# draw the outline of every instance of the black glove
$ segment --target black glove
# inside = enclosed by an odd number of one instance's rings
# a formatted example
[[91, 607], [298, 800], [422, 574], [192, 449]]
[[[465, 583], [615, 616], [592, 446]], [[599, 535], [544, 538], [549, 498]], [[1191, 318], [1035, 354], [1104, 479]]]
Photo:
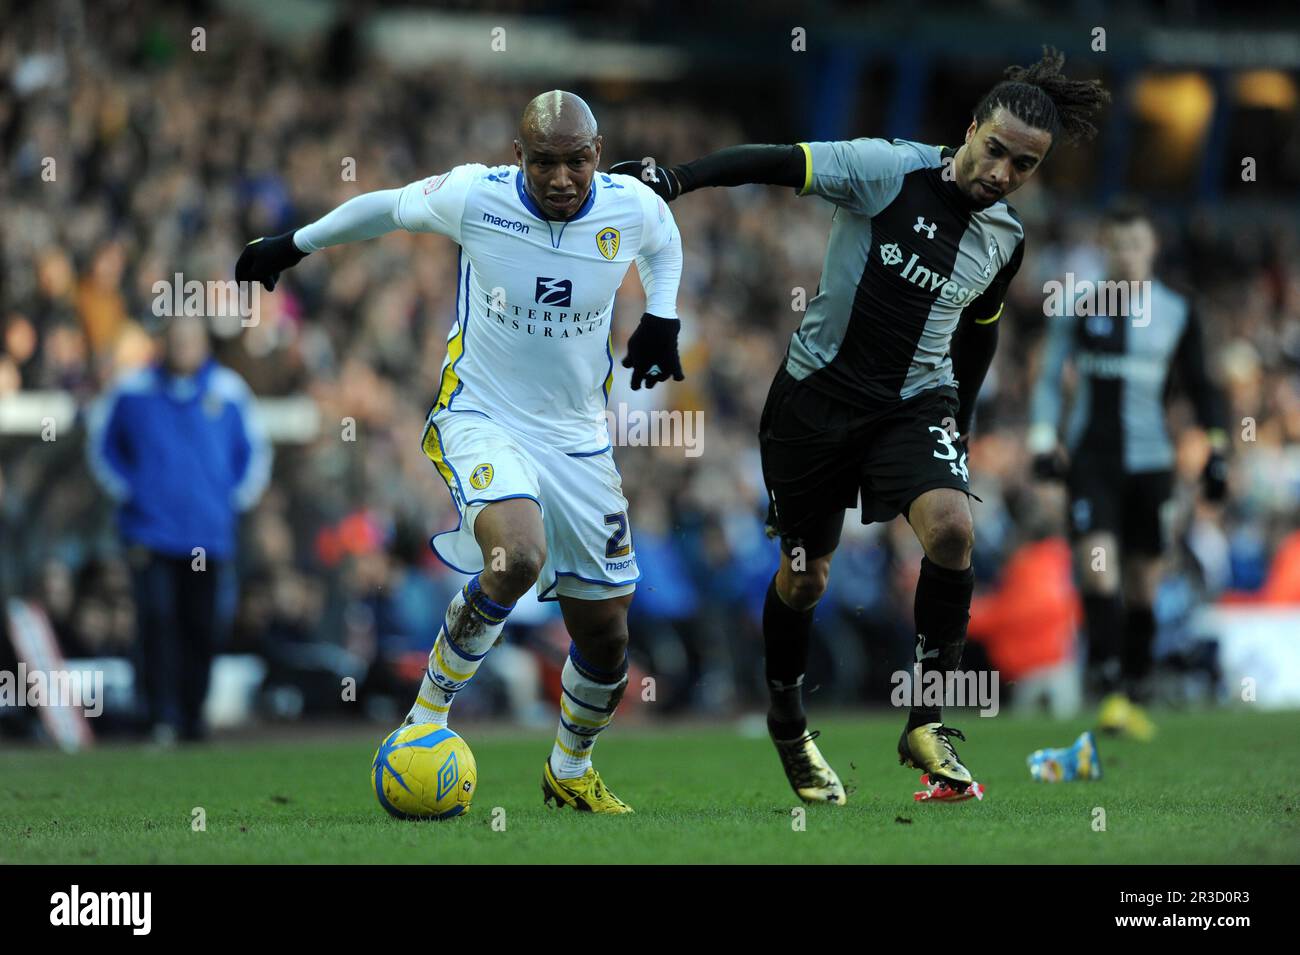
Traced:
[[1066, 479], [1068, 470], [1059, 449], [1060, 448], [1034, 455], [1032, 462], [1032, 471], [1035, 478], [1044, 481], [1061, 481]]
[[621, 363], [623, 367], [632, 369], [631, 382], [632, 390], [639, 390], [643, 381], [648, 389], [670, 377], [678, 381], [685, 380], [676, 344], [681, 322], [677, 319], [666, 319], [647, 314], [643, 315], [638, 328], [629, 339], [626, 356]]
[[661, 198], [666, 202], [671, 202], [681, 194], [680, 177], [671, 169], [654, 164], [647, 164], [637, 161], [625, 161], [614, 164], [609, 171], [613, 174], [621, 174], [638, 178], [647, 185]]
[[1202, 475], [1202, 486], [1205, 499], [1212, 502], [1223, 501], [1227, 494], [1228, 478], [1229, 469], [1227, 460], [1221, 452], [1211, 450]]
[[236, 281], [260, 281], [268, 291], [273, 291], [282, 271], [295, 265], [307, 255], [293, 244], [293, 230], [280, 235], [256, 239], [245, 246], [236, 264]]

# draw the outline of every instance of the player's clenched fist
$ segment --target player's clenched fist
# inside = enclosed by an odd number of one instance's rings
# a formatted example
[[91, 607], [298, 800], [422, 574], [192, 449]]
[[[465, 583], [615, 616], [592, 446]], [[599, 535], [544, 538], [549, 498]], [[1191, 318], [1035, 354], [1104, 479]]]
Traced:
[[251, 281], [261, 282], [268, 291], [273, 291], [282, 271], [295, 265], [307, 254], [299, 250], [293, 242], [293, 231], [276, 236], [259, 238], [245, 246], [236, 264], [236, 280], [240, 282]]
[[680, 180], [677, 174], [671, 169], [657, 165], [653, 160], [619, 162], [610, 167], [610, 173], [628, 175], [639, 179], [648, 186], [665, 202], [671, 202], [681, 194]]
[[647, 313], [643, 315], [637, 330], [630, 337], [626, 356], [622, 362], [623, 367], [632, 368], [631, 383], [632, 390], [639, 390], [643, 381], [648, 389], [670, 377], [678, 381], [684, 380], [677, 345], [680, 323], [678, 319], [661, 318]]

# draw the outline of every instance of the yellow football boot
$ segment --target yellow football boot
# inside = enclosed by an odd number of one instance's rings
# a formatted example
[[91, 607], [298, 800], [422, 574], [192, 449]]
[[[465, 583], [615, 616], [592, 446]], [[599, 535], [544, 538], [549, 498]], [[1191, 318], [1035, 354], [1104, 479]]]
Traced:
[[1101, 731], [1115, 735], [1123, 735], [1142, 742], [1149, 742], [1156, 734], [1156, 727], [1140, 705], [1133, 703], [1124, 693], [1112, 693], [1103, 700], [1100, 707], [1098, 719], [1098, 727]]
[[570, 779], [558, 779], [553, 773], [548, 759], [545, 765], [542, 786], [544, 801], [548, 806], [553, 798], [557, 807], [568, 806], [583, 812], [618, 814], [631, 814], [634, 810], [606, 788], [599, 774], [593, 767], [589, 767], [583, 776]]
[[946, 781], [954, 790], [965, 790], [972, 782], [972, 775], [961, 763], [949, 739], [952, 735], [965, 742], [965, 736], [958, 730], [936, 722], [922, 725], [910, 731], [904, 730], [898, 745], [899, 760], [901, 765], [920, 769], [929, 776], [930, 781]]
[[820, 735], [818, 731], [803, 734], [799, 739], [785, 741], [772, 737], [787, 778], [792, 788], [802, 801], [809, 803], [828, 803], [840, 806], [846, 804], [846, 792], [839, 778], [820, 752], [814, 741]]

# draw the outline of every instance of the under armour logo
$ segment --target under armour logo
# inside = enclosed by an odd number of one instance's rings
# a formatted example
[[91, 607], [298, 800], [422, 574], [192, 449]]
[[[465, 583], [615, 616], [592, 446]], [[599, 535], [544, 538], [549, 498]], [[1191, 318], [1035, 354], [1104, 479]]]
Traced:
[[937, 223], [926, 223], [924, 216], [918, 216], [914, 229], [915, 232], [925, 232], [927, 239], [933, 239], [937, 228]]

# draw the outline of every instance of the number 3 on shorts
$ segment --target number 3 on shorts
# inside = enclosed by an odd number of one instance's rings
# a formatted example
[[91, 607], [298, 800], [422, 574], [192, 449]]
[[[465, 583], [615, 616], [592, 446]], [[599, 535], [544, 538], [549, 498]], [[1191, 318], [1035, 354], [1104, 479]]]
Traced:
[[951, 462], [950, 469], [954, 475], [960, 477], [964, 481], [969, 481], [969, 477], [966, 462], [966, 453], [958, 451], [952, 440], [950, 433], [944, 428], [936, 426], [930, 426], [928, 430], [938, 434], [937, 440], [942, 450], [933, 452], [933, 456], [938, 459]]

